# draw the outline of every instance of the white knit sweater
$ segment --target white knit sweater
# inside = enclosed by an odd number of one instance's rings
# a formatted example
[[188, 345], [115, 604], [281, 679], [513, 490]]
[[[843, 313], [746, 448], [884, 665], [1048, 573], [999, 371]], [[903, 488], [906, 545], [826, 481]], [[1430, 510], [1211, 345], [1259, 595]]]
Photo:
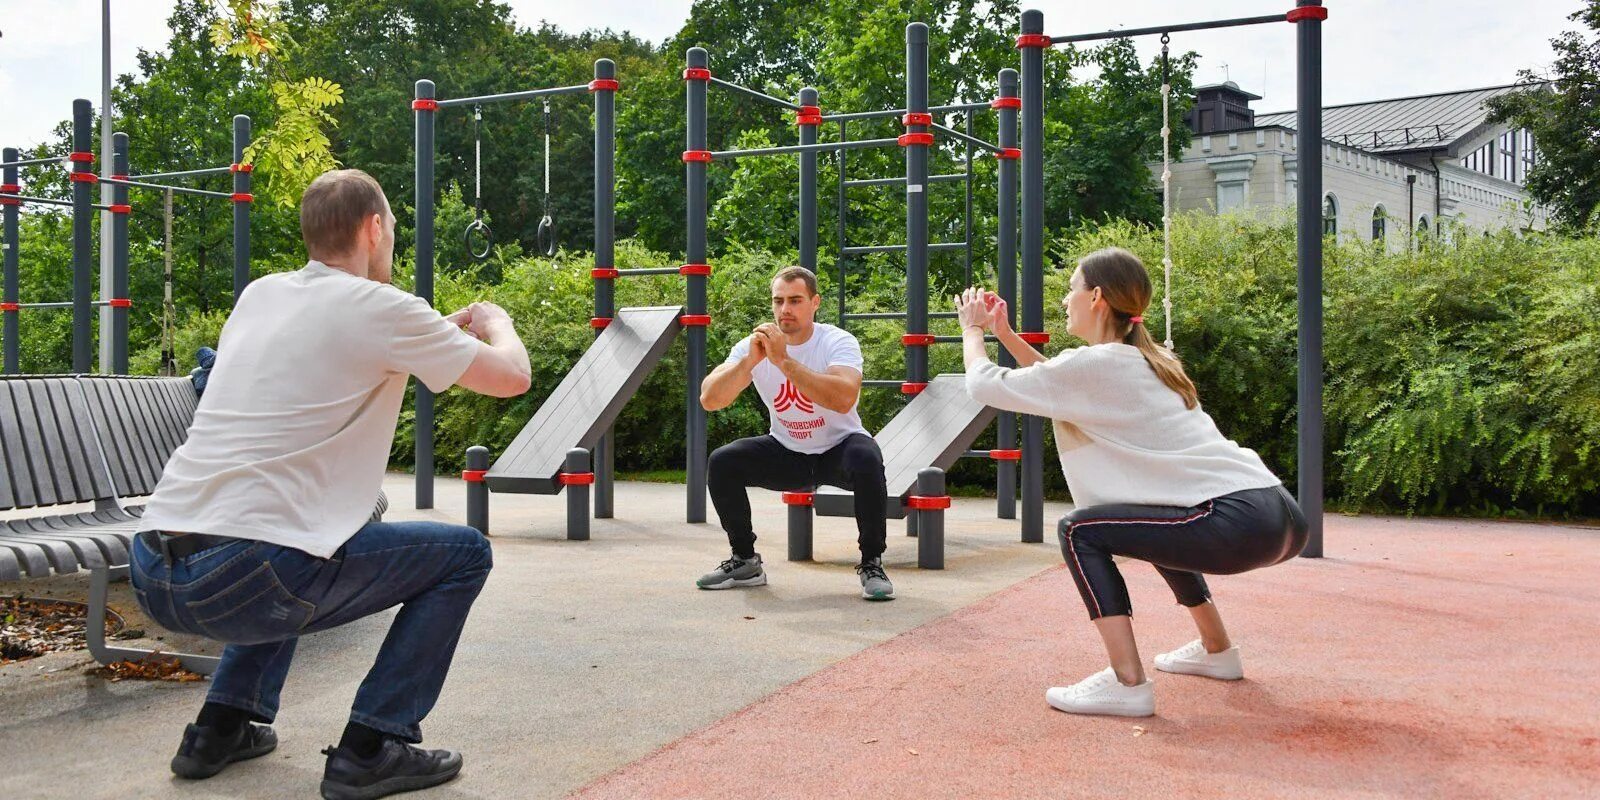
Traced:
[[1053, 423], [1061, 465], [1075, 505], [1082, 507], [1110, 504], [1131, 504], [1189, 507], [1235, 491], [1275, 486], [1280, 483], [1256, 453], [1224, 437], [1210, 416], [1200, 408], [1186, 409], [1181, 396], [1161, 382], [1137, 348], [1119, 342], [1067, 350], [1046, 361], [1026, 368], [1005, 369], [986, 359], [968, 368], [966, 382], [969, 393], [978, 401], [999, 409], [1049, 418]]

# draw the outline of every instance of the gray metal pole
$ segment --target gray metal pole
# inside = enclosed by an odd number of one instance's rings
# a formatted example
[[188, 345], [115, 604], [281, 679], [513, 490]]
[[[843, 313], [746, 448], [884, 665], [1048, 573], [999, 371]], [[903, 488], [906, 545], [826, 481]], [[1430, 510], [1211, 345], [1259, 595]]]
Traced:
[[1328, 15], [1319, 0], [1298, 0], [1291, 18], [1296, 18], [1298, 71], [1297, 146], [1300, 157], [1297, 202], [1298, 311], [1298, 500], [1309, 523], [1309, 539], [1303, 555], [1315, 558], [1323, 556], [1324, 457], [1323, 448], [1323, 241], [1320, 216], [1323, 179], [1321, 154], [1322, 118], [1321, 22]]
[[[918, 538], [918, 568], [944, 570], [945, 512], [941, 509], [913, 510], [907, 518], [916, 518], [916, 534]], [[919, 469], [916, 484], [918, 496], [928, 498], [946, 496], [945, 471], [936, 467]]]
[[[1043, 15], [1039, 10], [1027, 10], [1022, 13], [1020, 46], [1022, 107], [1020, 116], [1022, 129], [1021, 200], [1022, 241], [1021, 332], [1032, 333], [1043, 332], [1043, 133], [1043, 55], [1049, 41], [1042, 41]], [[1022, 482], [1021, 537], [1024, 542], [1034, 543], [1043, 542], [1043, 419], [1033, 416], [1022, 416]]]
[[[799, 265], [816, 273], [817, 237], [817, 183], [818, 179], [817, 156], [816, 152], [802, 152], [799, 156], [799, 232], [798, 239]], [[800, 108], [796, 118], [799, 131], [799, 143], [803, 145], [816, 144], [820, 117], [817, 89], [806, 87], [800, 90], [798, 97]]]
[[483, 473], [489, 469], [489, 456], [487, 448], [482, 446], [472, 446], [467, 449], [465, 460], [466, 496], [466, 524], [487, 537], [489, 528], [489, 487], [483, 479]]
[[[434, 128], [437, 106], [434, 82], [424, 79], [416, 82], [413, 105], [415, 125], [415, 293], [432, 305], [434, 260]], [[427, 387], [417, 382], [415, 388], [415, 505], [417, 509], [431, 509], [434, 504], [433, 456], [434, 396]]]
[[[997, 104], [998, 142], [1006, 151], [998, 163], [997, 291], [1007, 302], [1009, 323], [1015, 327], [1017, 316], [1016, 300], [1018, 159], [1016, 155], [1018, 110], [1020, 103], [1017, 71], [1009, 68], [1000, 70], [998, 78], [1000, 99]], [[1002, 458], [997, 463], [996, 491], [997, 495], [997, 517], [1016, 520], [1017, 461]], [[1000, 412], [997, 417], [997, 449], [1006, 451], [1017, 450], [1017, 418], [1013, 412]], [[1000, 366], [1015, 367], [1016, 361], [1004, 347], [1000, 347], [998, 357]]]
[[[699, 401], [699, 390], [706, 373], [707, 274], [687, 274], [687, 315], [686, 424], [687, 522], [698, 523], [706, 521], [708, 455], [706, 441], [706, 413]], [[700, 154], [708, 151], [707, 91], [710, 78], [708, 52], [702, 48], [689, 48], [686, 58], [686, 104], [687, 118], [685, 155], [687, 224], [686, 262], [691, 265], [707, 264], [707, 180], [708, 158]]]
[[[611, 319], [614, 315], [615, 278], [603, 277], [612, 273], [597, 270], [615, 270], [615, 99], [617, 87], [615, 63], [609, 59], [598, 59], [594, 65], [594, 81], [591, 85], [594, 103], [594, 268], [592, 272], [595, 296], [594, 315], [595, 319]], [[594, 518], [613, 518], [614, 511], [614, 429], [606, 431], [594, 449]], [[593, 327], [596, 338], [604, 330], [600, 327]]]
[[575, 448], [567, 451], [562, 474], [567, 504], [567, 536], [568, 540], [585, 541], [590, 539], [590, 488], [593, 478], [590, 452], [583, 448]]
[[905, 340], [906, 384], [901, 391], [914, 395], [928, 384], [928, 342], [926, 338], [928, 331], [928, 216], [927, 197], [928, 155], [932, 143], [931, 120], [927, 110], [928, 74], [928, 29], [926, 24], [915, 22], [907, 25], [905, 31], [906, 57], [906, 97], [905, 134], [900, 141], [905, 152], [906, 230], [906, 335]]
[[[846, 193], [846, 177], [847, 151], [842, 149], [837, 151], [836, 242], [836, 253], [838, 318], [835, 323], [842, 328], [847, 324], [847, 304], [846, 291], [847, 287], [846, 258], [842, 249], [847, 245], [846, 228], [847, 216]], [[838, 124], [840, 141], [846, 141], [848, 137], [847, 122], [841, 120]]]
[[72, 162], [71, 182], [73, 215], [72, 230], [73, 303], [72, 344], [72, 370], [76, 373], [87, 373], [92, 370], [93, 354], [91, 339], [92, 305], [91, 301], [93, 265], [91, 255], [93, 246], [92, 235], [93, 192], [99, 181], [93, 170], [92, 135], [92, 106], [89, 100], [78, 99], [73, 101]]
[[[21, 201], [0, 199], [0, 244], [3, 248], [3, 292], [0, 296], [0, 314], [3, 339], [3, 374], [15, 374], [19, 372], [18, 355], [19, 318], [18, 275], [18, 206]], [[17, 166], [6, 166], [0, 172], [0, 192], [20, 193], [18, 170]], [[5, 147], [0, 153], [0, 161], [11, 163], [19, 160], [19, 150]]]
[[250, 212], [252, 201], [252, 173], [244, 164], [244, 152], [251, 140], [251, 118], [245, 115], [236, 115], [233, 119], [233, 237], [234, 260], [233, 271], [234, 304], [236, 304], [250, 281]]
[[[111, 298], [104, 311], [110, 311], [110, 363], [102, 362], [102, 367], [114, 374], [128, 374], [128, 349], [130, 288], [129, 273], [129, 188], [122, 185], [112, 185], [111, 210], [111, 290], [102, 296]], [[121, 176], [129, 174], [129, 141], [126, 133], [114, 133], [113, 138], [113, 176]]]
[[[102, 33], [101, 37], [100, 154], [100, 176], [107, 177], [127, 173], [114, 169], [113, 129], [114, 117], [111, 99], [112, 74], [111, 57], [111, 0], [102, 0], [101, 9]], [[123, 297], [126, 294], [116, 294], [114, 283], [116, 245], [113, 237], [116, 226], [114, 211], [103, 211], [100, 215], [99, 258], [99, 294], [100, 298]], [[113, 367], [115, 342], [105, 333], [112, 330], [117, 309], [103, 305], [98, 311], [99, 321], [98, 364], [101, 372], [119, 372]], [[116, 188], [103, 184], [99, 188], [99, 204], [108, 205], [115, 203]]]

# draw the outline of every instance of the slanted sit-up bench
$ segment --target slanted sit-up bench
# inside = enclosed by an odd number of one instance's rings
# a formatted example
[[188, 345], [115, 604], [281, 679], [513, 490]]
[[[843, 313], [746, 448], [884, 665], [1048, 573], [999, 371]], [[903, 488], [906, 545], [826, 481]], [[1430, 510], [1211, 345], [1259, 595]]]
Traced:
[[[911, 517], [907, 532], [918, 537], [918, 567], [926, 569], [944, 568], [944, 512], [951, 504], [945, 488], [945, 471], [961, 456], [995, 417], [997, 411], [972, 399], [965, 387], [965, 375], [951, 374], [937, 376], [875, 436], [885, 461], [885, 475], [889, 498], [888, 517], [896, 519]], [[812, 560], [813, 512], [820, 516], [851, 517], [854, 513], [853, 494], [834, 487], [819, 487], [813, 492], [784, 492], [783, 500], [788, 506], [788, 560]]]

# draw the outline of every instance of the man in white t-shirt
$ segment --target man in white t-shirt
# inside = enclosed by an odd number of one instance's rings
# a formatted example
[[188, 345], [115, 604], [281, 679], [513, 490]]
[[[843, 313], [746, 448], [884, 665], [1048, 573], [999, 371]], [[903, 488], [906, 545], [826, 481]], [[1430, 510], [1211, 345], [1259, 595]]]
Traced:
[[883, 570], [881, 557], [886, 545], [887, 494], [882, 453], [856, 411], [862, 382], [863, 359], [857, 338], [840, 328], [814, 321], [821, 302], [814, 273], [797, 265], [780, 270], [771, 281], [773, 322], [764, 323], [734, 346], [727, 359], [703, 381], [701, 403], [709, 412], [725, 408], [752, 382], [770, 415], [770, 433], [738, 440], [715, 450], [709, 460], [709, 493], [732, 548], [732, 557], [698, 580], [700, 589], [721, 589], [767, 584], [760, 555], [756, 553], [747, 486], [784, 491], [810, 490], [822, 483], [852, 490], [862, 562], [857, 567], [864, 599], [892, 600], [894, 588]]
[[481, 302], [444, 318], [423, 299], [390, 285], [395, 220], [378, 183], [357, 169], [321, 174], [304, 192], [299, 219], [310, 262], [299, 271], [262, 276], [241, 294], [219, 337], [218, 356], [185, 441], [172, 455], [141, 519], [131, 558], [134, 593], [147, 615], [166, 628], [209, 636], [227, 644], [199, 718], [186, 729], [171, 770], [185, 779], [210, 778], [234, 761], [263, 756], [277, 745], [271, 724], [298, 637], [401, 605], [373, 667], [360, 687], [341, 743], [327, 750], [322, 796], [372, 798], [446, 782], [460, 771], [462, 760], [456, 752], [420, 749], [420, 724], [438, 697], [468, 613], [491, 568], [490, 544], [473, 528], [432, 521], [389, 523], [368, 521], [373, 501], [378, 495], [409, 376], [439, 393], [454, 385], [501, 398], [522, 394], [531, 382], [528, 356], [504, 310]]

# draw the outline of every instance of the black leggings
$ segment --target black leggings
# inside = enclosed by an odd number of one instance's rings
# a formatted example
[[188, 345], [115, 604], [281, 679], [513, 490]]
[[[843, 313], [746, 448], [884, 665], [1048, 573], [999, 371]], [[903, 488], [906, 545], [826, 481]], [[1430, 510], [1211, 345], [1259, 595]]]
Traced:
[[790, 450], [770, 434], [740, 439], [715, 450], [709, 459], [709, 494], [735, 554], [745, 559], [753, 555], [755, 539], [746, 487], [753, 486], [782, 491], [810, 491], [820, 484], [834, 485], [853, 492], [860, 550], [864, 561], [879, 557], [886, 546], [886, 482], [881, 451], [872, 436], [855, 433], [821, 454], [804, 454]]
[[1151, 562], [1173, 590], [1179, 604], [1193, 608], [1211, 597], [1202, 573], [1233, 574], [1275, 564], [1297, 556], [1306, 546], [1308, 525], [1297, 503], [1283, 486], [1233, 492], [1190, 508], [1130, 505], [1107, 505], [1075, 509], [1060, 521], [1058, 530], [1063, 556], [1092, 619], [1108, 616], [1131, 615], [1131, 605], [1123, 578], [1112, 560], [1115, 555]]

